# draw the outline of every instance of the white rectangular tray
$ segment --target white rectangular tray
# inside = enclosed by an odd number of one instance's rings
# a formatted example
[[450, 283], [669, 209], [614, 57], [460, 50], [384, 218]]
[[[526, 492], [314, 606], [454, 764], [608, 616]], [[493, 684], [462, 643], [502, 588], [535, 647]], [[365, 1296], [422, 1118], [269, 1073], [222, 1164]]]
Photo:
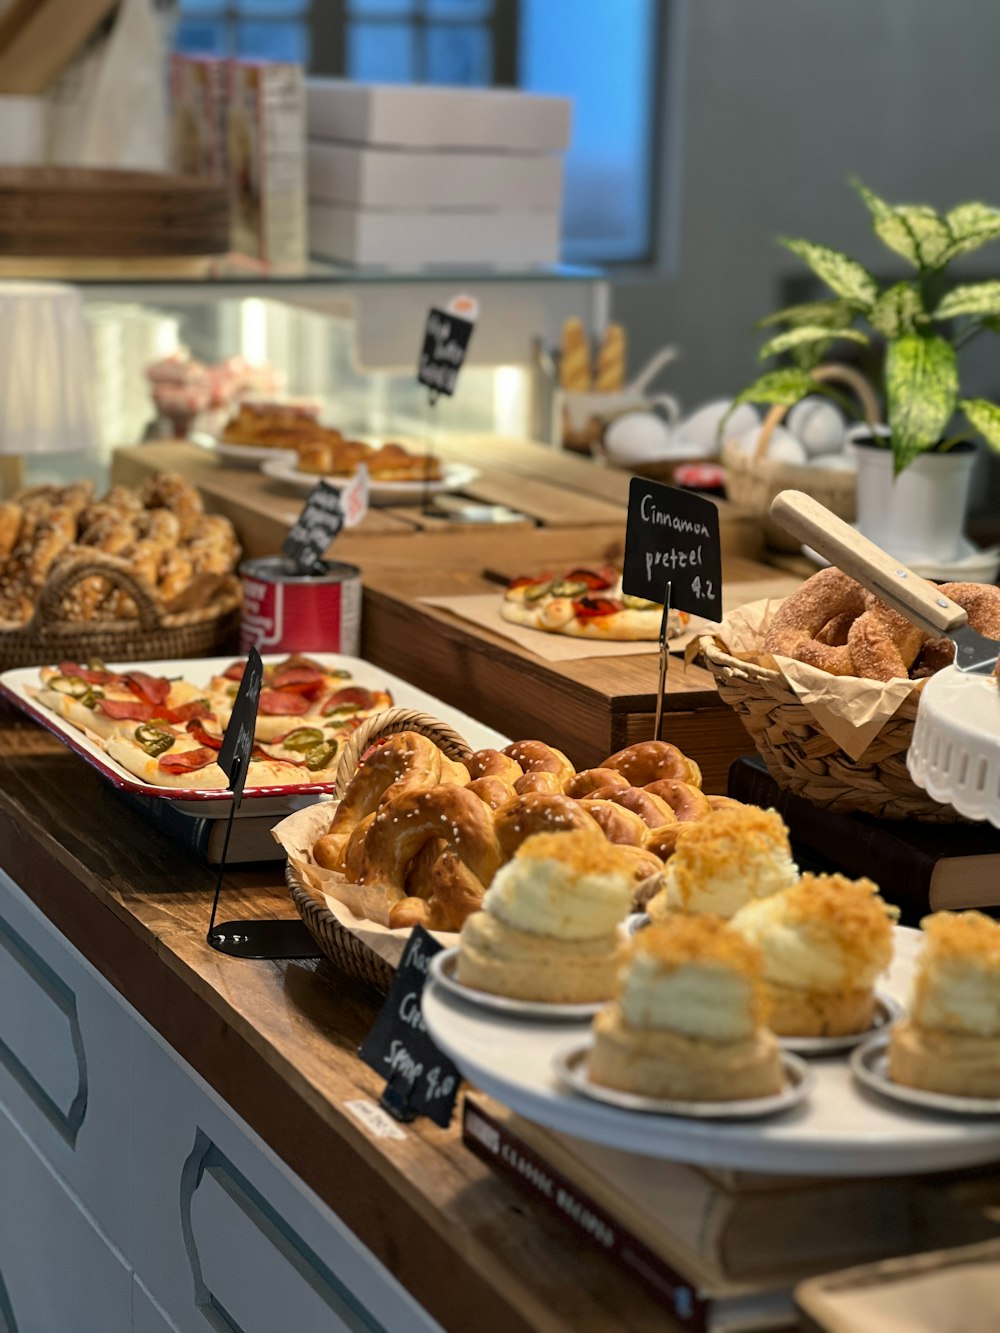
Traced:
[[[0, 693], [52, 733], [95, 768], [116, 788], [144, 796], [170, 800], [180, 810], [205, 816], [228, 817], [231, 795], [227, 790], [161, 787], [139, 781], [79, 730], [34, 701], [28, 689], [39, 685], [39, 667], [17, 668], [0, 674]], [[348, 671], [360, 686], [390, 690], [394, 705], [422, 710], [453, 726], [474, 749], [489, 747], [499, 748], [509, 743], [508, 738], [388, 672], [356, 657], [312, 652], [311, 657], [323, 665]], [[291, 786], [245, 787], [243, 811], [256, 814], [286, 813], [304, 803], [301, 798], [313, 798], [333, 792], [333, 783], [306, 783]], [[236, 659], [230, 657], [160, 660], [108, 666], [110, 670], [139, 670], [155, 676], [183, 677], [197, 683], [205, 683], [228, 668]], [[284, 654], [264, 655], [265, 665], [282, 661]]]

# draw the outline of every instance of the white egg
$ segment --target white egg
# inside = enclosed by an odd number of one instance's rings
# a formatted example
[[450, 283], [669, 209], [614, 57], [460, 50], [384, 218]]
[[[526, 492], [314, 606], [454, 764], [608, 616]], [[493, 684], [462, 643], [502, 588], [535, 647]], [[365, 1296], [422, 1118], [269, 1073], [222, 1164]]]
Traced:
[[[808, 460], [805, 448], [795, 437], [779, 426], [774, 429], [767, 446], [765, 456], [770, 459], [793, 464], [805, 464]], [[756, 455], [761, 429], [757, 427], [739, 436], [738, 443], [740, 449], [748, 455]]]
[[841, 446], [846, 424], [846, 418], [836, 405], [818, 396], [812, 395], [803, 399], [792, 407], [785, 418], [785, 425], [789, 432], [799, 439], [810, 455], [837, 452]]
[[813, 457], [809, 461], [809, 465], [813, 468], [844, 472], [857, 472], [857, 461], [854, 452], [844, 452], [842, 453], [826, 454]]
[[[705, 452], [717, 452], [720, 445], [719, 428], [731, 405], [732, 399], [719, 399], [704, 405], [691, 414], [679, 424], [678, 433]], [[723, 433], [726, 438], [735, 438], [760, 424], [760, 416], [756, 408], [749, 404], [740, 404], [726, 422]]]
[[625, 413], [611, 421], [605, 429], [603, 440], [607, 454], [619, 463], [639, 463], [661, 458], [671, 451], [672, 432], [668, 424], [659, 415], [649, 412], [633, 411]]

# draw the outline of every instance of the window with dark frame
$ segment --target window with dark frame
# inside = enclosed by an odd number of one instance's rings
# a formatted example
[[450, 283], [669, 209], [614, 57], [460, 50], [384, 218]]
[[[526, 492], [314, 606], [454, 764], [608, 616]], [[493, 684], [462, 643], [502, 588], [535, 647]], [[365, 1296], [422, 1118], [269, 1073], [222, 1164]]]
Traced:
[[659, 93], [657, 71], [663, 68], [661, 5], [651, 0], [491, 0], [179, 0], [175, 47], [186, 53], [296, 61], [314, 73], [342, 76], [365, 82], [431, 83], [474, 86], [504, 85], [571, 96], [574, 101], [574, 137], [567, 156], [563, 225], [563, 257], [567, 262], [626, 263], [652, 262], [658, 149], [656, 114]]

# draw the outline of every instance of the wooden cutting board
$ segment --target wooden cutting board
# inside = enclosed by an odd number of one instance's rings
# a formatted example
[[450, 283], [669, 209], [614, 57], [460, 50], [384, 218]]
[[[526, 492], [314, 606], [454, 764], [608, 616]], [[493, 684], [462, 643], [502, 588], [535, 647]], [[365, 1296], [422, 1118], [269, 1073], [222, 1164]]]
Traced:
[[177, 175], [103, 169], [50, 167], [0, 168], [0, 256], [116, 257], [204, 256], [225, 253], [229, 248], [229, 203], [226, 188], [216, 183]]

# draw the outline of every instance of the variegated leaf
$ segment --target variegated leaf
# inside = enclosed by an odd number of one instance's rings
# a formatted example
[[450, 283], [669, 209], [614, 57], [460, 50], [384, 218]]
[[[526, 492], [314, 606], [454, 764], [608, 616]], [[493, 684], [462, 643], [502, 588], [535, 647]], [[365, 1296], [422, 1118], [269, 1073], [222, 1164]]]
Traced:
[[756, 328], [762, 328], [785, 323], [793, 326], [808, 325], [824, 325], [832, 330], [847, 327], [858, 313], [858, 307], [850, 301], [838, 299], [810, 302], [784, 308], [773, 313], [758, 321]]
[[797, 368], [789, 367], [770, 372], [762, 376], [740, 393], [734, 400], [730, 411], [743, 402], [792, 405], [808, 394], [816, 392], [819, 387], [809, 374]]
[[1000, 281], [990, 281], [957, 286], [941, 300], [934, 312], [935, 319], [948, 319], [963, 315], [992, 316], [1000, 316]]
[[1000, 406], [984, 399], [960, 400], [959, 405], [974, 429], [982, 435], [991, 448], [1000, 451]]
[[854, 181], [855, 187], [871, 213], [875, 232], [887, 246], [919, 268], [935, 268], [941, 265], [953, 240], [952, 234], [944, 220], [929, 205], [891, 205], [858, 181]]
[[888, 338], [894, 338], [901, 334], [915, 332], [917, 324], [929, 321], [919, 291], [912, 282], [900, 282], [888, 288], [880, 294], [868, 315], [868, 319], [874, 328]]
[[[831, 335], [830, 329], [819, 326], [806, 326], [790, 329], [771, 338], [759, 351], [760, 360], [807, 344], [830, 339]], [[867, 335], [858, 330], [846, 328], [836, 332], [836, 337], [853, 341], [865, 345], [869, 340]]]
[[842, 253], [821, 245], [800, 239], [780, 238], [780, 243], [800, 258], [839, 296], [858, 305], [862, 309], [867, 310], [878, 296], [878, 289], [875, 281], [862, 265]]
[[955, 408], [958, 388], [956, 357], [953, 347], [942, 338], [908, 334], [890, 341], [887, 349], [885, 375], [888, 415], [897, 473], [907, 466], [917, 455], [936, 444]]
[[1000, 210], [980, 203], [968, 203], [955, 208], [946, 215], [945, 221], [952, 235], [952, 241], [946, 256], [946, 261], [971, 252], [992, 241], [1000, 238]]

